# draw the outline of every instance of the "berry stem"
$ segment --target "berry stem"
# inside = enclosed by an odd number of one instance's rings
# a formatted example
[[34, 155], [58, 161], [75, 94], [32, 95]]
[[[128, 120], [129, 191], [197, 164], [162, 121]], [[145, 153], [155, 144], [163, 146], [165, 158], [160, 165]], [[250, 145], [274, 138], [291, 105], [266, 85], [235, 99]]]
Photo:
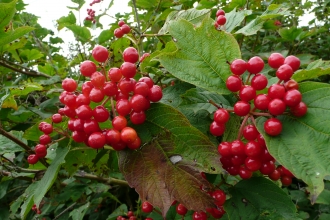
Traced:
[[222, 108], [222, 107], [218, 105], [212, 100], [208, 100], [209, 103], [213, 105], [217, 108], [219, 109]]
[[101, 105], [104, 106], [105, 106], [105, 105], [110, 99], [110, 97], [107, 98], [103, 101]]
[[252, 74], [250, 72], [246, 80], [245, 85], [247, 85], [249, 81]]
[[113, 100], [112, 96], [110, 100], [111, 104], [111, 107], [113, 115], [112, 118], [116, 117], [116, 113]]
[[250, 112], [251, 115], [260, 116], [271, 117], [273, 116], [269, 113], [263, 112]]
[[53, 130], [57, 132], [57, 133], [62, 135], [68, 138], [70, 138], [70, 135], [66, 132], [64, 132], [60, 130], [57, 128], [53, 128]]
[[254, 126], [257, 127], [256, 124], [256, 123], [255, 119], [253, 115], [250, 115], [250, 118]]
[[278, 84], [279, 84], [284, 80], [279, 79], [277, 83]]
[[245, 116], [240, 127], [239, 132], [237, 138], [237, 140], [241, 140], [242, 135], [243, 131], [244, 128], [247, 121], [250, 116], [249, 114]]

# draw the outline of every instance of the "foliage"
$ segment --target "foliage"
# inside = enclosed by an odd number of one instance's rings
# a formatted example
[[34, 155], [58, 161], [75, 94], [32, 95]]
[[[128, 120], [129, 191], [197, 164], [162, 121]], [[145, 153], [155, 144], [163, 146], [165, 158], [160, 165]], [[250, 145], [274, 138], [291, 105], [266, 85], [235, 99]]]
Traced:
[[[0, 0], [0, 198], [0, 219], [116, 219], [131, 210], [140, 220], [149, 217], [156, 219], [192, 219], [193, 211], [200, 211], [213, 206], [214, 200], [206, 191], [220, 189], [227, 193], [227, 199], [224, 205], [225, 215], [220, 219], [328, 219], [330, 215], [330, 200], [329, 99], [330, 59], [328, 51], [329, 46], [329, 1], [280, 1], [256, 1], [234, 0], [230, 1], [150, 0], [131, 0], [128, 5], [133, 12], [124, 14], [120, 12], [114, 15], [115, 20], [107, 28], [100, 23], [101, 16], [108, 16], [107, 11], [113, 4], [114, 0], [104, 1], [105, 9], [95, 16], [95, 23], [87, 20], [81, 23], [76, 14], [83, 14], [82, 5], [91, 3], [80, 0], [72, 0], [78, 7], [71, 7], [70, 14], [57, 19], [57, 29], [70, 31], [76, 37], [68, 57], [59, 52], [64, 39], [53, 37], [53, 31], [38, 24], [38, 17], [26, 11], [24, 0]], [[68, 76], [81, 83], [88, 79], [80, 74], [79, 65], [86, 59], [98, 64], [91, 55], [92, 49], [99, 43], [110, 51], [110, 57], [104, 68], [121, 67], [123, 50], [131, 46], [136, 47], [141, 55], [145, 53], [151, 53], [139, 66], [138, 76], [148, 76], [163, 89], [163, 97], [160, 103], [153, 103], [146, 113], [147, 119], [143, 125], [132, 125], [137, 131], [142, 141], [142, 147], [137, 150], [127, 150], [116, 152], [110, 145], [97, 151], [81, 143], [76, 143], [66, 136], [68, 119], [53, 126], [59, 133], [51, 133], [53, 143], [48, 146], [46, 158], [33, 165], [27, 163], [27, 156], [33, 153], [41, 134], [37, 127], [41, 121], [51, 122], [50, 117], [63, 106], [58, 99], [63, 90], [60, 82]], [[267, 148], [276, 161], [292, 172], [295, 177], [289, 186], [283, 186], [280, 181], [273, 181], [260, 173], [255, 173], [251, 179], [246, 180], [228, 175], [222, 168], [217, 147], [221, 141], [232, 141], [237, 139], [242, 119], [232, 113], [223, 136], [214, 137], [209, 130], [217, 104], [231, 110], [237, 99], [237, 95], [230, 92], [224, 83], [231, 74], [228, 63], [239, 58], [247, 60], [253, 56], [260, 56], [265, 62], [272, 52], [281, 52], [284, 56], [295, 55], [301, 59], [300, 69], [292, 76], [299, 84], [299, 88], [308, 107], [307, 115], [299, 118], [288, 115], [279, 116], [284, 125], [281, 135], [274, 137], [267, 135], [262, 128], [266, 117], [258, 117], [256, 125], [265, 138]], [[226, 12], [227, 24], [218, 31], [213, 26], [216, 12], [220, 7]], [[130, 33], [119, 39], [113, 35], [121, 18], [133, 29]], [[300, 26], [299, 21], [302, 15], [308, 11], [316, 14], [308, 26]], [[185, 205], [189, 210], [185, 217], [178, 215], [175, 210], [174, 199]], [[276, 82], [275, 72], [266, 64], [262, 72], [270, 82]], [[150, 214], [141, 211], [141, 203], [147, 200], [156, 207]], [[108, 121], [101, 124], [101, 128], [111, 128], [112, 124]], [[34, 205], [40, 209], [41, 213], [34, 212]], [[95, 36], [93, 29], [103, 30]], [[201, 174], [206, 174], [206, 180]]]

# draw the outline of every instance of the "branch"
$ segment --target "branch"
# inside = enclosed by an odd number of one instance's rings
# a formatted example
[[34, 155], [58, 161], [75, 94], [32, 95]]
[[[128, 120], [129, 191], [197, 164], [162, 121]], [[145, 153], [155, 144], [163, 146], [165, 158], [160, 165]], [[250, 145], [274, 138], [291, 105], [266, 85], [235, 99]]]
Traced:
[[127, 181], [122, 180], [109, 177], [110, 178], [106, 178], [98, 176], [92, 174], [84, 173], [77, 173], [73, 175], [75, 176], [73, 177], [88, 179], [92, 180], [96, 180], [100, 182], [102, 182], [109, 185], [114, 184], [114, 185], [129, 186], [127, 182]]
[[[18, 64], [12, 63], [8, 61], [1, 59], [0, 61], [0, 65], [17, 72], [30, 76], [41, 76], [49, 78], [52, 77], [43, 73], [32, 70], [27, 70], [27, 68], [22, 66]], [[11, 66], [13, 65], [17, 66], [17, 67]], [[20, 68], [17, 68], [18, 66]]]
[[[33, 152], [30, 147], [20, 140], [18, 139], [14, 136], [9, 133], [2, 128], [0, 124], [0, 134], [4, 136], [12, 141], [24, 149], [30, 154], [34, 154], [34, 150]], [[40, 158], [39, 160], [44, 166], [48, 167], [50, 165], [43, 159], [45, 158]]]

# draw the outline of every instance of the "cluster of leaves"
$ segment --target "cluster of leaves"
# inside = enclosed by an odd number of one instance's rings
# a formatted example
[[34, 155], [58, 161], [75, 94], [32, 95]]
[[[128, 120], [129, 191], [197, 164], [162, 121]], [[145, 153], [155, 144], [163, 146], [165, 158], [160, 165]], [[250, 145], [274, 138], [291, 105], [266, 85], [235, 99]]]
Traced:
[[[41, 210], [40, 218], [51, 219], [114, 219], [132, 209], [141, 220], [148, 216], [154, 219], [181, 219], [171, 204], [176, 199], [191, 210], [203, 210], [213, 204], [209, 196], [199, 189], [200, 185], [222, 189], [229, 195], [224, 207], [227, 213], [222, 219], [254, 219], [258, 218], [277, 219], [328, 219], [330, 215], [330, 153], [328, 145], [330, 137], [330, 97], [329, 88], [330, 62], [322, 59], [330, 59], [326, 52], [329, 44], [329, 21], [327, 1], [309, 2], [299, 6], [293, 1], [281, 1], [271, 4], [265, 1], [212, 1], [131, 0], [128, 5], [133, 8], [132, 13], [114, 15], [117, 21], [108, 27], [103, 27], [99, 21], [101, 16], [107, 16], [107, 9], [114, 5], [111, 0], [102, 13], [95, 16], [96, 24], [86, 21], [80, 26], [75, 14], [81, 10], [85, 0], [71, 0], [77, 4], [68, 15], [57, 19], [57, 30], [68, 29], [75, 35], [77, 41], [71, 47], [70, 57], [59, 53], [63, 39], [52, 36], [53, 32], [39, 25], [37, 16], [27, 12], [23, 0], [0, 0], [0, 169], [0, 219], [33, 219], [37, 214], [31, 210], [34, 204]], [[140, 72], [151, 77], [164, 88], [164, 96], [160, 103], [151, 105], [147, 113], [147, 122], [135, 127], [144, 144], [141, 150], [117, 153], [109, 148], [97, 151], [54, 134], [52, 138], [56, 141], [48, 148], [47, 159], [32, 166], [27, 163], [26, 158], [36, 144], [41, 133], [37, 128], [40, 121], [50, 121], [49, 117], [59, 109], [60, 103], [58, 97], [61, 91], [61, 80], [66, 77], [83, 80], [78, 71], [80, 62], [88, 59], [93, 60], [89, 51], [98, 43], [108, 47], [111, 54], [110, 67], [118, 67], [122, 62], [122, 52], [126, 47], [135, 46], [141, 52], [147, 52], [151, 54], [140, 66]], [[259, 175], [244, 181], [223, 172], [217, 151], [218, 142], [236, 140], [241, 118], [231, 114], [224, 136], [215, 138], [209, 132], [212, 114], [217, 109], [207, 101], [211, 100], [231, 109], [237, 98], [226, 89], [225, 82], [230, 74], [228, 63], [237, 58], [247, 59], [255, 55], [265, 58], [275, 51], [284, 55], [295, 54], [302, 62], [302, 69], [297, 71], [292, 78], [299, 82], [304, 101], [308, 106], [308, 114], [301, 118], [282, 116], [283, 130], [279, 137], [271, 137], [262, 132], [264, 117], [257, 118], [258, 130], [264, 135], [268, 150], [277, 161], [291, 171], [297, 178], [287, 189]], [[314, 26], [298, 27], [299, 16], [310, 7], [316, 15], [313, 22], [322, 21], [322, 27]], [[116, 39], [113, 33], [120, 19], [131, 21], [132, 33], [120, 39]], [[213, 27], [215, 12], [219, 7], [226, 11], [227, 24], [224, 31], [218, 31]], [[148, 215], [140, 211], [141, 201], [150, 201], [158, 209]], [[270, 83], [275, 82], [275, 73], [267, 65], [262, 73], [268, 77]], [[97, 36], [92, 36], [90, 28], [101, 28], [102, 32]], [[201, 178], [200, 172], [207, 173], [207, 181]], [[65, 121], [57, 126], [66, 129]], [[191, 211], [184, 218], [191, 219]]]

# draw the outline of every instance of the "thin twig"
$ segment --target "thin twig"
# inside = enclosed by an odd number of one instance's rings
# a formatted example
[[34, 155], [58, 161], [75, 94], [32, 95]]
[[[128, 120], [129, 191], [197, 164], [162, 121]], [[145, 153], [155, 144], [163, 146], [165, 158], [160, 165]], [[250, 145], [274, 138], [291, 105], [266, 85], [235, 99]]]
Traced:
[[[41, 76], [49, 78], [52, 77], [43, 73], [32, 70], [22, 66], [18, 64], [12, 63], [8, 61], [0, 59], [0, 65], [7, 68], [20, 73], [30, 76]], [[18, 67], [11, 66], [14, 65]]]
[[73, 177], [80, 178], [88, 179], [92, 180], [96, 180], [100, 182], [106, 183], [106, 184], [110, 185], [115, 184], [113, 185], [129, 186], [127, 182], [128, 181], [112, 178], [111, 177], [107, 178], [102, 177], [87, 173], [77, 173], [73, 175], [75, 176]]
[[75, 206], [77, 203], [78, 202], [75, 202], [72, 204], [60, 213], [52, 220], [54, 220], [58, 219], [60, 217]]

